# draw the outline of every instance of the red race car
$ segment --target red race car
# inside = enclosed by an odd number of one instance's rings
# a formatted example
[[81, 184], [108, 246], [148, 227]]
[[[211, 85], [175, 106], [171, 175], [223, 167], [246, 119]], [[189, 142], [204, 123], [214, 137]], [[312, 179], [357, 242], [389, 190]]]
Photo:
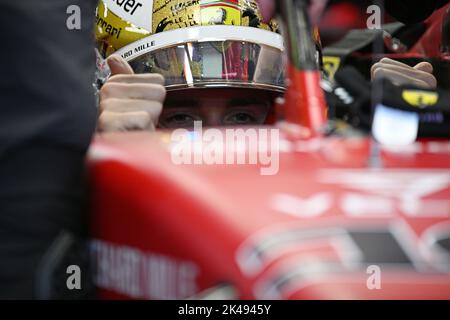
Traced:
[[[98, 136], [92, 147], [89, 162], [92, 197], [93, 242], [90, 249], [96, 265], [94, 275], [99, 297], [105, 299], [182, 299], [190, 297], [244, 299], [450, 299], [450, 142], [447, 138], [419, 137], [410, 143], [394, 146], [376, 141], [371, 135], [348, 129], [328, 130], [325, 94], [320, 85], [320, 74], [316, 66], [311, 31], [303, 1], [281, 1], [282, 16], [287, 24], [287, 46], [289, 50], [289, 84], [284, 103], [276, 108], [283, 121], [271, 125], [241, 129], [245, 134], [243, 140], [226, 128], [215, 130], [207, 140], [200, 126], [193, 131], [159, 131], [155, 133], [122, 133]], [[404, 56], [414, 56], [429, 48], [441, 33], [445, 14], [440, 15]], [[419, 107], [436, 105], [446, 97], [444, 91], [433, 92], [409, 88], [404, 101], [419, 101]], [[442, 61], [449, 58], [447, 53], [435, 51], [434, 59]], [[398, 121], [398, 130], [412, 127]], [[182, 150], [190, 150], [191, 158], [184, 158]]]

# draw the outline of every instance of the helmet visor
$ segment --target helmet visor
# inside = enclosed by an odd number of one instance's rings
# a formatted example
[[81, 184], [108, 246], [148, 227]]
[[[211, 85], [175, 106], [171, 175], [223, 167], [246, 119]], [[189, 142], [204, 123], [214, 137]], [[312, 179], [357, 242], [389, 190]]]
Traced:
[[[284, 91], [284, 60], [283, 51], [279, 46], [253, 42], [247, 40], [241, 34], [242, 40], [215, 40], [210, 38], [187, 41], [154, 49], [138, 55], [133, 55], [127, 59], [127, 52], [134, 52], [128, 48], [122, 49], [120, 53], [128, 60], [135, 73], [160, 73], [165, 77], [167, 90], [206, 87], [247, 87], [272, 90], [280, 92]], [[245, 28], [245, 32], [262, 32], [254, 28]], [[146, 40], [148, 46], [155, 46], [150, 37]], [[278, 35], [267, 31], [263, 31], [272, 37]], [[235, 27], [225, 27], [229, 30]]]

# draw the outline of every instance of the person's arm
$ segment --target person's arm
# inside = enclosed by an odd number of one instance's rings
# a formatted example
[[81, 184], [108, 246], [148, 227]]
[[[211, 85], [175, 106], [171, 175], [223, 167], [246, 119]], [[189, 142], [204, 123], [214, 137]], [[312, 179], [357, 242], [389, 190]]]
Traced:
[[[88, 146], [95, 128], [96, 112], [94, 92], [92, 84], [95, 67], [95, 54], [93, 48], [93, 13], [95, 9], [95, 1], [90, 0], [32, 1], [20, 1], [9, 0], [0, 2], [0, 29], [8, 32], [2, 32], [2, 41], [0, 53], [0, 74], [4, 77], [0, 81], [0, 156], [12, 148], [19, 148], [33, 140], [49, 144], [67, 146], [84, 152]], [[77, 16], [80, 20], [79, 28], [69, 29], [67, 24], [74, 21]], [[67, 9], [71, 8], [79, 8], [79, 13]]]
[[[83, 295], [88, 293], [88, 286], [82, 285], [82, 290], [64, 291], [66, 281], [64, 277], [66, 266], [61, 265], [61, 274], [55, 275], [57, 290], [52, 292], [53, 285], [46, 281], [51, 270], [42, 258], [52, 256], [51, 248], [62, 248], [55, 243], [62, 233], [83, 236], [87, 230], [85, 200], [85, 155], [95, 128], [97, 112], [92, 84], [95, 67], [94, 43], [92, 34], [95, 8], [95, 0], [1, 0], [0, 7], [1, 48], [0, 54], [0, 214], [0, 299], [51, 299], [55, 293]], [[85, 271], [85, 265], [75, 252], [71, 252], [71, 262]], [[79, 19], [80, 24], [70, 25]]]

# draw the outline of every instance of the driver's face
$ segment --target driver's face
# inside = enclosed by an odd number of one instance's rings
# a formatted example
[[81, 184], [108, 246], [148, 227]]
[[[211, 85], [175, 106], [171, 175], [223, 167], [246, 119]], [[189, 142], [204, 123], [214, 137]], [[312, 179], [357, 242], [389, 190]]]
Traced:
[[272, 104], [272, 94], [260, 90], [238, 89], [194, 89], [190, 90], [169, 92], [159, 121], [159, 127], [164, 128], [193, 128], [195, 121], [202, 121], [202, 125], [208, 127], [214, 126], [255, 125], [264, 124], [270, 108]]

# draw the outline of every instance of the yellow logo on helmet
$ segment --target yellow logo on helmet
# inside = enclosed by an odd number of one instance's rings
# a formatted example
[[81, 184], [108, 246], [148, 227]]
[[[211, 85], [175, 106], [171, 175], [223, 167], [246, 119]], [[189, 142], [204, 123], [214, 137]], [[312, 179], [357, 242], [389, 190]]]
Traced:
[[439, 97], [438, 93], [437, 92], [433, 92], [417, 90], [404, 90], [402, 94], [403, 99], [409, 104], [412, 106], [420, 108], [424, 108], [436, 105], [438, 101]]
[[277, 32], [279, 26], [273, 20], [268, 24], [264, 23], [258, 8], [257, 0], [135, 0], [98, 0], [95, 28], [99, 51], [102, 56], [107, 56], [127, 45], [150, 35], [172, 30], [197, 26], [222, 25], [255, 27], [261, 29]]
[[128, 44], [150, 35], [150, 31], [136, 26], [118, 16], [110, 10], [107, 7], [103, 1], [100, 1], [96, 11], [95, 26], [95, 33], [98, 44], [99, 53], [103, 56], [108, 56], [124, 46]]
[[241, 25], [241, 12], [239, 4], [239, 0], [200, 0], [201, 17], [201, 21], [202, 25]]

